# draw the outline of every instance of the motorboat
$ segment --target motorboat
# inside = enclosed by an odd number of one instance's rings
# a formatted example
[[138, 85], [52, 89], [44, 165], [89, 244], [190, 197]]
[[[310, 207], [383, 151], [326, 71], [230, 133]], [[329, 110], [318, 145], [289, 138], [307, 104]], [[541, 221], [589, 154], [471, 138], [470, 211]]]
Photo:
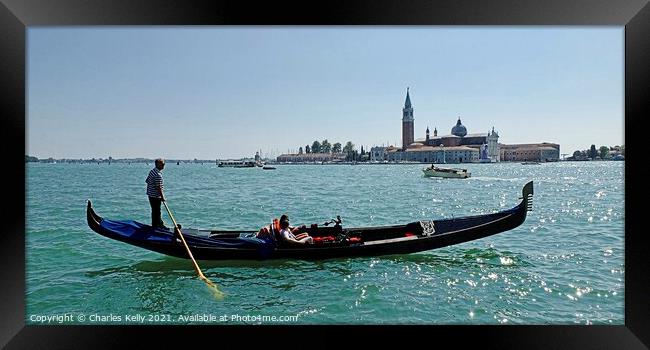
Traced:
[[432, 166], [423, 169], [424, 175], [426, 177], [431, 177], [454, 178], [467, 178], [472, 174], [468, 172], [467, 169], [451, 168], [438, 167], [434, 165], [430, 165]]

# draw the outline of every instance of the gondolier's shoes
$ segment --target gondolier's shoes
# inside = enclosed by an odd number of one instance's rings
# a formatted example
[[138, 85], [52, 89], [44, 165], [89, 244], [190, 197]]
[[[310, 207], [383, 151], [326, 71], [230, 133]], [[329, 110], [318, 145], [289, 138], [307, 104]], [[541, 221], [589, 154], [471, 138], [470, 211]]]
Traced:
[[180, 231], [180, 224], [178, 228], [178, 229], [173, 230], [173, 234], [174, 238], [179, 239], [177, 240], [181, 241], [181, 237], [179, 233]]

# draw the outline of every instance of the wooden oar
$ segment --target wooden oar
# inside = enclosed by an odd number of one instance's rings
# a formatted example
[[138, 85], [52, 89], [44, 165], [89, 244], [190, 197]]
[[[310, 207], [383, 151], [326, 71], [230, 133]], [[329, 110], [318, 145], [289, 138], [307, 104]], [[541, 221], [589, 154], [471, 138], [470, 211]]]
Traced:
[[204, 281], [211, 289], [217, 298], [223, 298], [223, 292], [219, 291], [216, 285], [203, 274], [198, 264], [194, 258], [188, 245], [185, 240], [183, 235], [176, 222], [168, 206], [164, 200], [163, 203], [173, 223], [174, 227], [174, 231], [177, 232], [187, 252], [193, 263], [197, 273], [200, 279]]

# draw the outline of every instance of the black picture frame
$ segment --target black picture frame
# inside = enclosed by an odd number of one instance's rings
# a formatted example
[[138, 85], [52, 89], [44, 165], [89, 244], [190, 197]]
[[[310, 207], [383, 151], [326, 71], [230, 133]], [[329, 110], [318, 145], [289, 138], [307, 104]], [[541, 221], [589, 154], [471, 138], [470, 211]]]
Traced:
[[[491, 348], [608, 348], [627, 349], [646, 348], [650, 342], [648, 289], [649, 273], [646, 258], [650, 252], [645, 237], [647, 233], [635, 209], [642, 203], [642, 194], [633, 186], [644, 173], [638, 166], [643, 148], [638, 135], [642, 118], [649, 115], [650, 87], [649, 71], [650, 53], [650, 8], [647, 0], [625, 1], [591, 0], [503, 0], [485, 1], [469, 0], [355, 1], [283, 2], [148, 0], [63, 0], [59, 1], [31, 0], [0, 0], [0, 89], [3, 154], [8, 195], [3, 197], [1, 255], [2, 297], [0, 301], [0, 344], [9, 348], [113, 348], [127, 346], [166, 344], [170, 341], [201, 340], [208, 346], [223, 346], [237, 341], [246, 346], [252, 342], [297, 345], [294, 335], [300, 335], [299, 346], [338, 344], [352, 336], [358, 341], [407, 339], [410, 344], [414, 336], [429, 346], [444, 344], [463, 348], [471, 344]], [[621, 326], [426, 326], [358, 327], [330, 326], [324, 330], [314, 327], [252, 327], [62, 326], [25, 326], [25, 239], [26, 227], [25, 168], [22, 158], [25, 153], [26, 129], [26, 27], [31, 26], [75, 26], [79, 25], [482, 25], [625, 26], [625, 141], [626, 145], [625, 184], [625, 324]]]

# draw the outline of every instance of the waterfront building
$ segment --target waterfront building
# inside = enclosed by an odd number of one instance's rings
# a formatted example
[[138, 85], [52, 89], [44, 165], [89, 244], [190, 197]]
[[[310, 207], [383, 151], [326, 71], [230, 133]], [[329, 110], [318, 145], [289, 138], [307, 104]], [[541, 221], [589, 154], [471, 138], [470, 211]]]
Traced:
[[418, 141], [425, 145], [434, 146], [444, 145], [445, 147], [460, 146], [466, 146], [480, 150], [487, 144], [487, 158], [494, 162], [499, 161], [499, 147], [498, 140], [499, 136], [493, 127], [491, 132], [485, 133], [478, 133], [468, 134], [467, 129], [462, 123], [459, 116], [457, 122], [452, 128], [450, 134], [441, 136], [437, 136], [437, 129], [434, 129], [434, 136], [430, 138], [428, 127], [427, 128], [425, 140], [419, 139]]
[[[480, 152], [482, 148], [485, 152], [484, 161], [499, 161], [499, 148], [498, 139], [499, 135], [493, 129], [491, 133], [477, 134], [468, 134], [466, 128], [462, 123], [459, 116], [456, 125], [452, 127], [450, 135], [438, 136], [437, 128], [434, 128], [433, 137], [431, 137], [428, 126], [425, 133], [425, 139], [419, 139], [406, 145], [401, 149], [392, 149], [384, 148], [383, 151], [378, 147], [372, 148], [378, 159], [382, 154], [386, 160], [398, 162], [403, 161], [428, 162], [435, 163], [457, 163], [478, 162], [480, 157]], [[412, 111], [411, 102], [407, 92], [407, 104]], [[406, 128], [403, 122], [403, 136]]]
[[370, 161], [375, 162], [381, 162], [386, 161], [388, 160], [388, 156], [386, 151], [387, 147], [380, 146], [376, 146], [371, 148], [370, 153]]
[[609, 158], [613, 159], [614, 160], [624, 160], [624, 157], [621, 146], [612, 146], [614, 147], [609, 147]]
[[437, 127], [434, 127], [433, 136], [430, 135], [429, 127], [427, 126], [424, 139], [414, 139], [414, 127], [413, 108], [408, 88], [402, 115], [402, 148], [390, 147], [380, 147], [376, 146], [371, 148], [370, 157], [371, 161], [385, 161], [396, 162], [407, 161], [443, 163], [479, 162], [483, 163], [505, 161], [554, 161], [559, 160], [559, 145], [554, 143], [540, 143], [505, 145], [498, 142], [500, 136], [494, 128], [486, 133], [468, 133], [459, 116], [449, 135], [438, 136]]
[[486, 139], [487, 143], [487, 153], [488, 159], [492, 162], [500, 162], [500, 147], [498, 141], [499, 136], [497, 132], [496, 133], [493, 126], [491, 131], [488, 135]]
[[560, 156], [560, 144], [543, 142], [542, 143], [520, 144], [500, 144], [500, 150], [501, 154], [500, 156], [502, 161], [536, 161], [540, 162], [551, 161], [558, 161]]
[[[456, 125], [452, 127], [451, 135], [439, 136], [436, 127], [431, 138], [429, 129], [427, 126], [425, 139], [415, 141], [414, 136], [414, 125], [413, 108], [410, 98], [409, 87], [407, 93], [402, 115], [402, 149], [387, 147], [372, 147], [370, 157], [374, 161], [410, 161], [443, 163], [478, 162], [481, 148], [487, 149], [488, 156], [483, 160], [499, 161], [499, 154], [498, 135], [493, 128], [492, 133], [478, 134], [468, 134], [466, 128], [462, 123], [459, 116]], [[449, 151], [449, 158], [446, 158], [446, 151]]]
[[452, 163], [463, 163], [478, 162], [479, 158], [479, 149], [463, 146], [453, 146], [449, 147], [441, 146], [426, 146], [418, 142], [411, 144], [405, 152], [395, 148], [385, 150], [389, 161], [400, 162], [410, 162], [433, 163], [439, 164]]

